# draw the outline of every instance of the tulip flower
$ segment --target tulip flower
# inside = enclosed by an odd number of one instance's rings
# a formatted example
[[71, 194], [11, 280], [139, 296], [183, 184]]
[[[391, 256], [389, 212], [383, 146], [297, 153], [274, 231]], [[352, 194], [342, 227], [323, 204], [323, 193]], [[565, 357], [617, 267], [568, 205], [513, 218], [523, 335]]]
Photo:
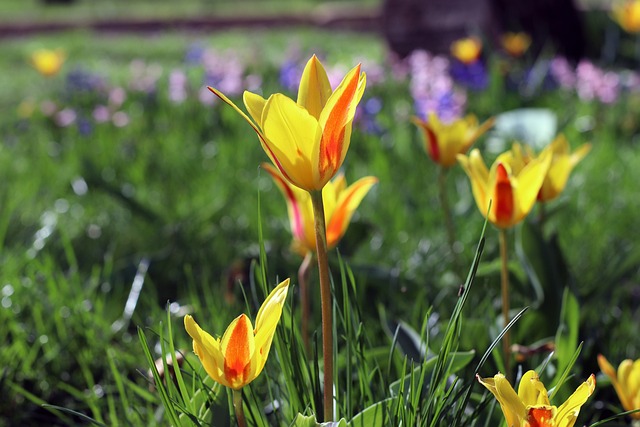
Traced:
[[620, 26], [623, 30], [629, 33], [636, 33], [640, 32], [640, 0], [629, 0], [623, 3], [614, 3], [612, 7], [612, 17]]
[[259, 95], [245, 91], [243, 100], [251, 119], [223, 94], [214, 88], [209, 89], [238, 112], [252, 127], [258, 136], [264, 150], [274, 165], [291, 184], [308, 191], [320, 190], [337, 173], [343, 162], [349, 146], [353, 119], [356, 107], [362, 97], [366, 82], [366, 74], [360, 72], [360, 64], [349, 71], [337, 88], [332, 91], [325, 69], [314, 54], [305, 66], [300, 83], [297, 102], [282, 94], [273, 94], [266, 100]]
[[[524, 219], [532, 208], [550, 165], [552, 157], [550, 152], [544, 152], [537, 158], [533, 159], [526, 163], [520, 150], [516, 149], [502, 153], [488, 170], [478, 149], [473, 149], [469, 156], [459, 155], [457, 157], [471, 181], [473, 194], [477, 205], [481, 213], [486, 216], [489, 221], [501, 229], [512, 227]], [[492, 208], [488, 211], [490, 200]]]
[[[628, 411], [640, 409], [640, 358], [634, 361], [630, 359], [623, 360], [620, 364], [616, 372], [614, 368], [603, 355], [598, 355], [597, 361], [600, 368], [604, 374], [610, 377], [615, 390], [624, 409]], [[640, 421], [640, 412], [636, 412], [629, 415], [635, 419]]]
[[572, 169], [588, 154], [591, 148], [591, 144], [584, 144], [571, 154], [569, 145], [564, 135], [560, 135], [544, 149], [552, 153], [552, 161], [537, 197], [538, 201], [545, 202], [556, 199], [565, 187]]
[[[551, 153], [547, 152], [541, 154], [538, 158], [532, 159], [527, 163], [519, 145], [514, 145], [513, 149], [500, 155], [488, 171], [478, 149], [472, 150], [469, 156], [459, 154], [457, 157], [470, 179], [475, 200], [480, 211], [488, 220], [499, 228], [499, 241], [501, 261], [501, 291], [503, 326], [509, 324], [509, 282], [507, 249], [505, 229], [513, 227], [525, 218], [532, 208], [547, 172], [551, 161]], [[510, 344], [510, 334], [507, 329], [503, 339], [503, 353], [507, 375], [510, 374], [511, 349]]]
[[464, 64], [468, 65], [476, 62], [479, 58], [482, 51], [482, 43], [478, 38], [472, 37], [464, 38], [453, 42], [450, 49], [452, 56]]
[[508, 32], [503, 34], [501, 38], [501, 43], [504, 50], [511, 56], [517, 58], [522, 56], [526, 51], [529, 47], [531, 43], [531, 38], [528, 34], [521, 32]]
[[278, 322], [281, 316], [289, 285], [289, 279], [285, 279], [268, 296], [258, 311], [254, 329], [247, 315], [242, 314], [230, 323], [221, 339], [215, 338], [201, 328], [190, 315], [185, 315], [184, 322], [186, 330], [193, 340], [193, 350], [200, 360], [209, 376], [217, 382], [234, 390], [239, 390], [255, 379], [262, 371], [265, 365]]
[[[348, 187], [343, 174], [338, 174], [334, 179], [326, 184], [322, 191], [323, 195], [325, 216], [327, 224], [327, 249], [335, 247], [345, 233], [352, 217], [363, 198], [378, 180], [374, 177], [370, 176], [360, 179]], [[292, 246], [295, 252], [303, 256], [310, 252], [316, 252], [316, 242], [314, 225], [313, 210], [310, 194], [292, 185], [281, 175], [277, 169], [268, 164], [263, 163], [262, 167], [270, 174], [286, 200], [293, 239]]]
[[437, 115], [433, 112], [428, 115], [428, 121], [423, 121], [417, 118], [413, 119], [414, 123], [423, 131], [425, 139], [425, 149], [433, 161], [444, 167], [450, 167], [456, 164], [456, 156], [459, 154], [465, 154], [472, 144], [493, 125], [494, 120], [490, 119], [479, 125], [477, 118], [473, 115], [469, 115], [462, 119], [456, 120], [450, 123], [443, 123]]
[[517, 394], [505, 377], [500, 373], [491, 378], [482, 378], [477, 376], [478, 381], [494, 395], [500, 404], [504, 416], [509, 427], [573, 427], [579, 414], [580, 409], [595, 389], [595, 378], [593, 374], [584, 382], [576, 390], [561, 406], [557, 407], [550, 404], [547, 391], [535, 371], [531, 370], [523, 375], [519, 385]]
[[31, 62], [35, 69], [41, 74], [46, 77], [50, 77], [56, 75], [60, 70], [66, 58], [66, 56], [62, 50], [58, 49], [54, 50], [44, 49], [38, 49], [31, 54]]

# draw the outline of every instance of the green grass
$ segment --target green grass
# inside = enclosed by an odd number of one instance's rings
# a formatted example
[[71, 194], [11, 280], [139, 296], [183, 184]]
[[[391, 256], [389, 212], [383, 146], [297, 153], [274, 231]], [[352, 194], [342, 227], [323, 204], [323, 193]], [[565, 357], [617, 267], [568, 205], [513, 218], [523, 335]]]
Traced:
[[[249, 73], [261, 76], [264, 94], [283, 90], [277, 79], [280, 64], [291, 55], [291, 30], [274, 32], [238, 31], [208, 36], [176, 34], [100, 37], [84, 31], [5, 41], [0, 49], [0, 65], [11, 72], [0, 75], [0, 154], [0, 233], [2, 268], [0, 288], [0, 331], [0, 395], [11, 397], [0, 402], [0, 425], [80, 424], [79, 413], [105, 425], [166, 425], [174, 416], [188, 426], [187, 418], [230, 417], [226, 390], [213, 385], [190, 350], [192, 345], [182, 326], [182, 315], [192, 312], [206, 329], [219, 335], [241, 311], [254, 316], [267, 287], [296, 274], [301, 259], [289, 251], [290, 238], [284, 202], [268, 175], [257, 166], [267, 160], [249, 126], [225, 105], [202, 106], [197, 97], [204, 70], [183, 60], [193, 43], [223, 51], [235, 51]], [[369, 174], [381, 180], [363, 201], [343, 241], [330, 258], [336, 301], [338, 415], [355, 423], [368, 406], [408, 425], [472, 425], [474, 419], [499, 423], [500, 411], [475, 383], [473, 374], [500, 332], [497, 229], [487, 225], [482, 256], [474, 261], [484, 222], [473, 200], [468, 180], [460, 168], [453, 168], [446, 178], [463, 267], [454, 268], [437, 194], [437, 169], [424, 152], [421, 136], [410, 120], [413, 110], [407, 81], [394, 81], [386, 70], [385, 83], [368, 87], [365, 97], [380, 97], [383, 107], [377, 118], [386, 130], [379, 136], [355, 129], [344, 170], [349, 183]], [[638, 357], [638, 270], [637, 183], [640, 179], [637, 116], [640, 109], [638, 94], [630, 92], [612, 107], [582, 102], [574, 95], [555, 91], [528, 98], [495, 89], [469, 94], [468, 110], [485, 119], [510, 107], [546, 107], [556, 112], [572, 147], [591, 141], [594, 149], [576, 168], [562, 197], [550, 205], [544, 229], [537, 226], [534, 212], [518, 232], [510, 232], [513, 310], [530, 307], [512, 329], [514, 342], [530, 345], [555, 336], [561, 322], [572, 331], [567, 340], [558, 340], [558, 356], [549, 363], [554, 367], [572, 366], [576, 338], [585, 343], [561, 395], [598, 370], [594, 357], [601, 352], [612, 361]], [[321, 411], [318, 366], [308, 362], [300, 344], [296, 288], [294, 284], [266, 370], [244, 393], [255, 425], [290, 425], [298, 413], [311, 416]], [[302, 62], [313, 52], [322, 53], [324, 65], [349, 67], [360, 61], [386, 64], [384, 41], [368, 35], [345, 34], [299, 29], [294, 32]], [[123, 87], [128, 96], [120, 108], [132, 119], [127, 127], [96, 123], [88, 134], [77, 127], [62, 128], [39, 110], [44, 99], [72, 107], [89, 118], [94, 104], [107, 102], [108, 88]], [[147, 361], [168, 354], [172, 346], [186, 353], [181, 382], [153, 389]], [[61, 74], [45, 80], [28, 63], [29, 54], [38, 47], [62, 48], [68, 57]], [[162, 67], [156, 93], [150, 95], [130, 89], [134, 60]], [[105, 90], [72, 94], [64, 81], [77, 69], [101, 76]], [[190, 81], [188, 99], [181, 104], [171, 104], [166, 91], [172, 69], [184, 69]], [[609, 387], [599, 387], [579, 418], [585, 424], [612, 413], [594, 406], [596, 399], [618, 405]], [[130, 318], [122, 314], [141, 260], [150, 261], [138, 302]], [[479, 374], [490, 377], [502, 366], [498, 356], [487, 353]], [[543, 298], [536, 292], [522, 259], [535, 264]], [[269, 418], [260, 412], [274, 396], [283, 406]], [[524, 370], [541, 366], [547, 354], [538, 354], [521, 364]], [[577, 299], [579, 311], [562, 306], [565, 288]], [[475, 261], [478, 269], [460, 300], [458, 292]], [[419, 350], [424, 341], [438, 359], [420, 360]], [[457, 398], [467, 398], [476, 412], [464, 414]], [[35, 107], [28, 119], [18, 114], [20, 104]], [[459, 376], [455, 388], [445, 387], [452, 372]], [[588, 131], [580, 126], [587, 118], [594, 124]], [[313, 324], [319, 325], [319, 310], [314, 306]], [[546, 369], [545, 381], [559, 377]], [[472, 362], [461, 363], [472, 349]], [[486, 149], [486, 137], [476, 145]]]
[[27, 0], [19, 2], [8, 0], [0, 0], [0, 23], [10, 24], [36, 22], [79, 22], [121, 19], [174, 19], [196, 17], [207, 17], [234, 16], [247, 14], [254, 16], [264, 16], [297, 13], [305, 13], [322, 10], [360, 7], [373, 8], [378, 4], [378, 0], [359, 0], [346, 3], [328, 3], [315, 0], [286, 0], [274, 1], [242, 0], [238, 2], [226, 0], [189, 0], [178, 2], [170, 0], [137, 0], [126, 2], [119, 0], [98, 1], [84, 0], [76, 0], [66, 4], [46, 4], [41, 0]]

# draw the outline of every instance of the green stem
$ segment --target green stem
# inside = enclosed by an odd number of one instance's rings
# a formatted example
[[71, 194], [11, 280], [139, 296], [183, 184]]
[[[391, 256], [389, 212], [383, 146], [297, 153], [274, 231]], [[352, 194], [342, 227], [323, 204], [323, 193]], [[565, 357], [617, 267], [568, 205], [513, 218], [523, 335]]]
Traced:
[[332, 324], [332, 303], [327, 251], [326, 230], [322, 191], [310, 191], [314, 213], [314, 217], [316, 241], [316, 250], [319, 273], [321, 297], [322, 332], [324, 371], [324, 397], [323, 401], [324, 415], [323, 422], [329, 422], [333, 421], [333, 347]]
[[298, 270], [298, 278], [300, 289], [301, 311], [301, 330], [303, 343], [305, 351], [308, 356], [310, 353], [309, 330], [309, 324], [310, 310], [309, 303], [308, 280], [313, 254], [312, 252], [308, 252], [305, 256]]
[[450, 251], [453, 257], [454, 267], [455, 271], [458, 272], [460, 266], [458, 256], [454, 248], [455, 244], [455, 231], [452, 217], [447, 195], [446, 180], [447, 168], [441, 166], [439, 169], [438, 178], [439, 198], [441, 207], [444, 217]]
[[233, 404], [237, 421], [238, 427], [247, 427], [247, 424], [243, 408], [242, 389], [238, 390], [233, 389]]
[[[506, 327], [510, 320], [509, 311], [509, 281], [508, 264], [506, 240], [506, 230], [501, 228], [499, 232], [499, 241], [501, 261], [501, 291], [502, 305], [503, 327]], [[503, 354], [505, 365], [505, 375], [509, 381], [511, 379], [511, 375], [510, 362], [511, 358], [510, 341], [510, 331], [507, 331], [503, 338]]]
[[547, 217], [546, 214], [546, 204], [543, 202], [539, 202], [537, 203], [538, 207], [538, 222], [541, 228], [543, 227]]

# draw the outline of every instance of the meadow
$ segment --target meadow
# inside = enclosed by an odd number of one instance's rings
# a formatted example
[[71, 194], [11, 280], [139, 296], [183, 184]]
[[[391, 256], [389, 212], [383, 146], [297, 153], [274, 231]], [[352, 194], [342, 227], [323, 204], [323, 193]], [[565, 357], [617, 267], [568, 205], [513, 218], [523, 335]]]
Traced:
[[[367, 85], [354, 122], [350, 148], [342, 169], [349, 184], [367, 175], [379, 180], [362, 201], [338, 247], [329, 253], [334, 300], [335, 402], [335, 425], [499, 425], [503, 417], [499, 405], [474, 376], [491, 377], [506, 368], [499, 341], [504, 332], [501, 314], [501, 264], [498, 228], [485, 221], [474, 200], [469, 179], [459, 164], [447, 170], [446, 177], [425, 151], [425, 139], [412, 117], [425, 115], [418, 107], [455, 64], [422, 52], [405, 59], [394, 58], [376, 35], [341, 33], [301, 29], [272, 31], [246, 30], [213, 34], [102, 35], [79, 31], [3, 41], [0, 80], [0, 169], [0, 238], [2, 254], [0, 309], [0, 425], [235, 425], [230, 391], [206, 376], [182, 322], [186, 313], [194, 316], [202, 328], [218, 336], [241, 312], [253, 319], [269, 290], [288, 277], [292, 283], [265, 370], [243, 393], [249, 426], [315, 426], [322, 418], [320, 299], [315, 269], [311, 268], [311, 345], [305, 350], [301, 336], [298, 270], [303, 258], [291, 250], [291, 234], [284, 198], [261, 163], [269, 161], [253, 131], [237, 113], [205, 88], [213, 85], [240, 105], [244, 89], [268, 95], [279, 91], [295, 99], [302, 67], [314, 53], [320, 57], [334, 86], [358, 62], [367, 74]], [[600, 372], [597, 355], [605, 355], [613, 364], [640, 357], [640, 258], [638, 217], [640, 76], [615, 64], [569, 64], [554, 56], [513, 58], [487, 43], [483, 52], [483, 78], [456, 77], [446, 96], [429, 101], [439, 109], [497, 121], [474, 145], [489, 163], [518, 140], [539, 151], [561, 132], [574, 150], [589, 142], [592, 151], [576, 165], [560, 198], [534, 208], [524, 221], [506, 230], [512, 311], [511, 342], [519, 345], [511, 368], [514, 377], [534, 368], [559, 403], [592, 374], [596, 374], [596, 390], [581, 410], [577, 425], [594, 425], [624, 411], [607, 376]], [[64, 58], [60, 71], [41, 76], [29, 58], [39, 48], [60, 49]], [[452, 244], [442, 208], [442, 188], [448, 200], [454, 235]], [[620, 416], [605, 425], [629, 425], [631, 418]]]

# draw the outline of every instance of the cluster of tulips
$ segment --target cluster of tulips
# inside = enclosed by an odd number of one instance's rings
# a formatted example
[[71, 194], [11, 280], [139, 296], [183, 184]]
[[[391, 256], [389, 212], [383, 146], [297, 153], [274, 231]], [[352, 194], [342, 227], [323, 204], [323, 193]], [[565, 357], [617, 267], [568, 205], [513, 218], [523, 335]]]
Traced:
[[[245, 119], [253, 129], [272, 164], [263, 165], [286, 198], [293, 238], [293, 249], [305, 258], [303, 265], [308, 265], [313, 256], [317, 259], [321, 296], [324, 391], [324, 421], [332, 421], [334, 417], [332, 306], [327, 251], [336, 245], [345, 232], [355, 210], [378, 179], [367, 176], [348, 186], [339, 171], [347, 154], [355, 111], [365, 89], [366, 77], [359, 65], [350, 70], [334, 91], [320, 62], [314, 55], [306, 65], [301, 78], [297, 100], [293, 100], [280, 93], [266, 98], [245, 91], [243, 99], [248, 115], [216, 88], [208, 88]], [[466, 154], [476, 139], [492, 126], [493, 120], [481, 124], [472, 116], [450, 123], [442, 123], [436, 115], [431, 115], [426, 122], [419, 119], [414, 121], [424, 132], [427, 152], [443, 172], [459, 163], [470, 178], [473, 193], [480, 212], [500, 231], [503, 260], [502, 293], [505, 326], [508, 321], [508, 277], [506, 273], [505, 230], [519, 224], [531, 210], [536, 200], [545, 203], [557, 197], [564, 188], [572, 168], [588, 153], [590, 146], [586, 145], [571, 153], [566, 139], [561, 135], [537, 155], [528, 148], [517, 144], [499, 156], [489, 169], [485, 164], [478, 149]], [[287, 295], [290, 279], [286, 279], [273, 289], [260, 308], [253, 324], [244, 313], [231, 322], [221, 338], [215, 338], [200, 327], [190, 314], [184, 318], [186, 330], [193, 340], [193, 349], [208, 374], [217, 382], [232, 389], [237, 422], [240, 427], [246, 425], [242, 404], [242, 388], [255, 379], [264, 368]], [[509, 426], [573, 426], [580, 409], [595, 389], [595, 376], [591, 375], [560, 407], [551, 404], [546, 389], [534, 371], [529, 371], [521, 378], [517, 394], [503, 374], [477, 380], [497, 398]], [[601, 355], [598, 361], [603, 372], [611, 377], [625, 410], [640, 408], [640, 361], [623, 361], [617, 372]], [[301, 294], [305, 293], [306, 269], [301, 268], [300, 280]], [[309, 305], [302, 294], [302, 320]], [[509, 357], [509, 341], [505, 336], [505, 355]], [[303, 335], [307, 326], [303, 321]]]

